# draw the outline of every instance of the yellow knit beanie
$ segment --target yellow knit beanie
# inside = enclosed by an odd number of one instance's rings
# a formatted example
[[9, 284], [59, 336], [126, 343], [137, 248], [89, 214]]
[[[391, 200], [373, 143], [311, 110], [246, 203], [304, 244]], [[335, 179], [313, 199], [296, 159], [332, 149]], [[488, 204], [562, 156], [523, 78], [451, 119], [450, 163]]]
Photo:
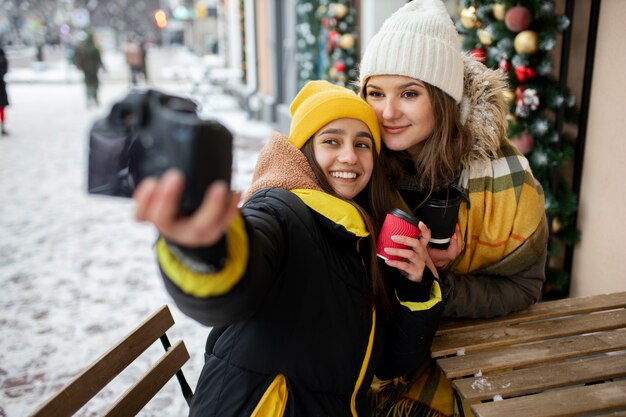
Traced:
[[372, 135], [377, 153], [379, 153], [381, 145], [379, 125], [375, 112], [365, 101], [349, 89], [332, 84], [326, 81], [310, 81], [301, 89], [290, 105], [290, 111], [292, 118], [289, 136], [289, 141], [296, 147], [300, 149], [318, 130], [330, 122], [340, 118], [350, 118], [360, 120], [367, 125]]

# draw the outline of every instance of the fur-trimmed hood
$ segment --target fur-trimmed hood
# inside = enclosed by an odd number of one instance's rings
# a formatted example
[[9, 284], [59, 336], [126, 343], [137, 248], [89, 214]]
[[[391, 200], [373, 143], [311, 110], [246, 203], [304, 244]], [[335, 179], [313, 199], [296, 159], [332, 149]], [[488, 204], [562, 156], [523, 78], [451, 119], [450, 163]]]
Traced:
[[250, 186], [246, 194], [246, 200], [256, 191], [263, 188], [281, 188], [289, 190], [296, 189], [309, 189], [321, 191], [321, 188], [305, 156], [302, 151], [291, 144], [286, 136], [278, 132], [273, 132], [268, 142], [262, 149], [259, 154]]
[[502, 140], [506, 137], [508, 128], [506, 117], [509, 109], [503, 92], [508, 91], [508, 82], [505, 74], [498, 70], [489, 69], [467, 54], [464, 57], [464, 85], [463, 96], [460, 107], [462, 121], [467, 126], [474, 141], [471, 151], [462, 161], [464, 168], [468, 167], [471, 161], [478, 160], [487, 160], [496, 158], [498, 149]]

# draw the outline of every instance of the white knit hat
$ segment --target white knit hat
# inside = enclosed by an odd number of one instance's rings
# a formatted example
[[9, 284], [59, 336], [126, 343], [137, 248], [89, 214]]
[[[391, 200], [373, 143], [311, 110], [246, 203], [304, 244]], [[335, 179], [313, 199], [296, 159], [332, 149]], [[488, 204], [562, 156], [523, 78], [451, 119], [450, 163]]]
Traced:
[[455, 99], [458, 104], [461, 100], [463, 91], [463, 62], [458, 35], [451, 18], [441, 0], [414, 0], [399, 9], [384, 22], [382, 27], [368, 44], [360, 64], [360, 83], [362, 87], [369, 77], [376, 75], [402, 75], [421, 80], [439, 88]]

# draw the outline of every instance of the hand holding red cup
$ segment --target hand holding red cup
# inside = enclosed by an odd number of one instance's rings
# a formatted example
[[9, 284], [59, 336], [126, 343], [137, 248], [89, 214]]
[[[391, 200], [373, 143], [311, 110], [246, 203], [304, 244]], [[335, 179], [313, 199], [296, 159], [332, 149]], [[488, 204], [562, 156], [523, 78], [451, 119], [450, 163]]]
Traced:
[[412, 249], [410, 247], [402, 244], [391, 241], [391, 236], [397, 235], [410, 237], [416, 239], [420, 236], [419, 220], [413, 216], [399, 209], [391, 209], [388, 213], [382, 226], [377, 241], [377, 246], [376, 250], [379, 257], [386, 260], [403, 260], [403, 258], [386, 253], [384, 248]]

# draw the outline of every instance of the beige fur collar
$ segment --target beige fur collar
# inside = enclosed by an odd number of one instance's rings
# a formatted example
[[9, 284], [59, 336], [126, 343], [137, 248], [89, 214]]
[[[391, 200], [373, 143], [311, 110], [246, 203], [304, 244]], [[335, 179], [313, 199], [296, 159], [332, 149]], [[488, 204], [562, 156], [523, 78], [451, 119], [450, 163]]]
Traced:
[[464, 94], [460, 105], [462, 120], [469, 129], [474, 141], [471, 151], [462, 162], [465, 168], [469, 167], [471, 161], [495, 159], [501, 141], [506, 137], [508, 127], [506, 117], [508, 113], [508, 106], [505, 99], [504, 92], [508, 90], [508, 83], [505, 74], [498, 70], [489, 69], [468, 55], [464, 55]]
[[306, 158], [303, 153], [289, 142], [287, 137], [278, 132], [274, 132], [267, 143], [260, 152], [258, 157], [256, 166], [253, 174], [252, 183], [246, 194], [246, 200], [256, 191], [263, 188], [281, 188], [289, 190], [296, 189], [309, 189], [322, 191], [311, 168]]

